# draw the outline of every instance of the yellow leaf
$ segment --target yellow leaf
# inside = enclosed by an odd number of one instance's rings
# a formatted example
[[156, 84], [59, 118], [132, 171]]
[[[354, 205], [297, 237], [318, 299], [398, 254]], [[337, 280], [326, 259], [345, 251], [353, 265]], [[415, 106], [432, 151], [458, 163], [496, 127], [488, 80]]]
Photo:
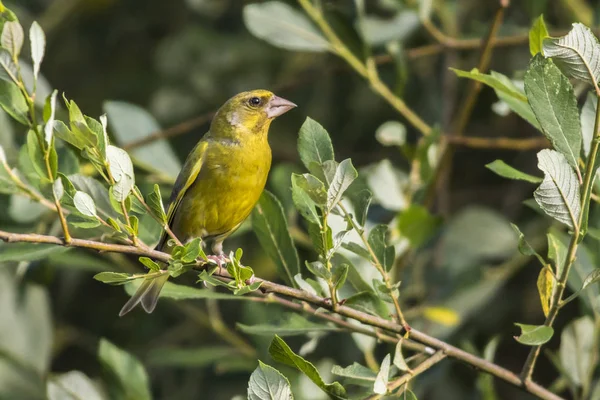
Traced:
[[434, 322], [447, 326], [453, 326], [457, 325], [460, 321], [460, 316], [453, 310], [448, 308], [442, 307], [426, 307], [424, 310], [424, 317]]
[[551, 305], [553, 289], [554, 289], [554, 278], [548, 266], [540, 271], [537, 282], [537, 286], [544, 315], [547, 316]]

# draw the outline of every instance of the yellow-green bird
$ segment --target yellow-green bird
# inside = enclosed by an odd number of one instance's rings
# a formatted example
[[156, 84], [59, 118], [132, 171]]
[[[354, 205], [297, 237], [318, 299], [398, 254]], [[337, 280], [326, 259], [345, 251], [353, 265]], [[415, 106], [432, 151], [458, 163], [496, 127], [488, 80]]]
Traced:
[[[215, 114], [209, 130], [189, 154], [174, 185], [167, 214], [169, 227], [181, 242], [185, 243], [199, 236], [205, 241], [212, 241], [212, 249], [219, 261], [223, 258], [222, 242], [248, 217], [263, 191], [271, 164], [271, 151], [268, 141], [268, 130], [273, 120], [297, 105], [266, 90], [255, 90], [240, 93], [228, 100]], [[129, 312], [140, 302], [147, 313], [154, 311], [161, 289], [170, 276], [166, 273], [156, 278], [147, 278], [120, 311], [120, 316]], [[169, 237], [164, 232], [156, 249], [169, 252], [173, 249], [168, 244]]]

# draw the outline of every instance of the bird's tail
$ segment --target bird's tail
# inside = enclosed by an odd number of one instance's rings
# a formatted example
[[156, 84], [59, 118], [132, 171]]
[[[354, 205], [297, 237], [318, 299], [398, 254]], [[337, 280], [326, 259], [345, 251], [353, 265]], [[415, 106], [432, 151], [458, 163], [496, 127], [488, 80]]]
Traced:
[[122, 308], [118, 316], [122, 316], [128, 313], [140, 303], [145, 311], [148, 313], [152, 313], [155, 308], [162, 288], [169, 278], [169, 273], [165, 271], [157, 277], [153, 277], [145, 278], [144, 280], [136, 292]]

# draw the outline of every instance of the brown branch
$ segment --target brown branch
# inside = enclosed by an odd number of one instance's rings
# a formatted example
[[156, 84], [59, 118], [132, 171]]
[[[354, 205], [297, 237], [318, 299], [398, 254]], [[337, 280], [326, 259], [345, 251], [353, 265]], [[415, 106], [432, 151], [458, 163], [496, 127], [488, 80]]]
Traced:
[[521, 139], [517, 138], [493, 137], [489, 138], [464, 136], [448, 136], [443, 139], [453, 145], [481, 149], [494, 149], [517, 150], [521, 151], [545, 148], [549, 147], [549, 141], [544, 137], [539, 137], [525, 138]]
[[210, 122], [216, 111], [212, 111], [189, 120], [185, 121], [165, 130], [159, 131], [151, 134], [141, 139], [130, 142], [122, 146], [123, 149], [129, 151], [135, 148], [140, 147], [153, 142], [157, 140], [170, 138], [176, 136], [186, 133], [207, 123]]
[[[543, 399], [550, 400], [561, 400], [561, 397], [553, 393], [532, 381], [524, 383], [519, 376], [506, 369], [484, 359], [478, 357], [415, 329], [412, 328], [410, 338], [442, 352], [449, 357], [454, 358], [492, 375], [506, 382], [523, 389]], [[397, 334], [402, 334], [406, 331], [401, 325], [389, 320], [362, 312], [344, 305], [338, 305], [336, 310], [332, 310], [332, 305], [330, 300], [310, 293], [258, 278], [254, 278], [254, 282], [261, 282], [261, 290], [268, 293], [273, 293], [309, 303], [317, 307], [321, 307], [341, 316], [359, 321], [368, 325]], [[73, 238], [68, 244], [58, 237], [34, 234], [23, 234], [0, 231], [0, 240], [7, 242], [20, 242], [53, 244], [69, 247], [80, 247], [104, 252], [108, 251], [149, 257], [159, 261], [167, 262], [170, 258], [169, 254], [160, 251], [124, 245], [99, 242], [89, 240]], [[221, 277], [230, 278], [226, 271], [216, 272]]]
[[[442, 143], [441, 150], [441, 156], [437, 165], [434, 176], [427, 192], [425, 204], [430, 204], [440, 188], [447, 184], [452, 170], [452, 161], [455, 149], [451, 144], [446, 144]], [[469, 82], [469, 88], [462, 104], [459, 108], [461, 111], [455, 123], [454, 132], [448, 136], [461, 137], [469, 121], [479, 93], [482, 87], [482, 83], [474, 80]], [[509, 3], [502, 1], [496, 13], [488, 34], [482, 45], [482, 49], [478, 65], [479, 72], [485, 73], [489, 66], [491, 60], [492, 48], [491, 44], [502, 23], [505, 10]]]

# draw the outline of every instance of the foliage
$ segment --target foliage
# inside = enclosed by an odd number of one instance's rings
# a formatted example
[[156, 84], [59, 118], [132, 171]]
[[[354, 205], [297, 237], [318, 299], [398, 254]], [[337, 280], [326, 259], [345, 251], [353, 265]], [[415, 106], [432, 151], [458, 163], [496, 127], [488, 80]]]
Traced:
[[[189, 23], [158, 45], [156, 67], [166, 82], [147, 88], [150, 74], [138, 81], [143, 99], [152, 95], [151, 110], [123, 101], [103, 99], [124, 93], [98, 87], [90, 105], [83, 91], [71, 90], [62, 66], [61, 34], [44, 13], [36, 23], [24, 6], [15, 7], [16, 15], [0, 2], [0, 203], [0, 278], [0, 398], [104, 399], [199, 398], [301, 399], [518, 397], [494, 386], [488, 372], [545, 399], [570, 394], [574, 399], [594, 399], [599, 390], [600, 293], [597, 245], [600, 229], [597, 203], [600, 187], [595, 181], [600, 147], [600, 112], [597, 107], [600, 45], [591, 30], [579, 22], [563, 37], [553, 37], [542, 16], [536, 16], [528, 36], [531, 59], [517, 58], [522, 72], [508, 75], [488, 70], [484, 56], [476, 69], [462, 65], [443, 79], [467, 78], [473, 85], [453, 122], [431, 126], [425, 121], [439, 117], [441, 84], [426, 82], [431, 63], [422, 64], [423, 73], [410, 63], [417, 53], [404, 48], [423, 30], [431, 33], [449, 53], [471, 42], [444, 36], [429, 18], [448, 24], [446, 13], [457, 12], [442, 2], [356, 2], [346, 5], [300, 0], [296, 2], [269, 1], [235, 5], [231, 2], [187, 0], [185, 6], [210, 22], [211, 30]], [[291, 81], [303, 112], [272, 127], [285, 133], [270, 136], [275, 161], [269, 184], [248, 220], [226, 244], [234, 248], [221, 266], [206, 254], [201, 237], [182, 244], [172, 235], [173, 250], [168, 254], [152, 250], [167, 223], [164, 200], [182, 164], [180, 158], [202, 132], [182, 144], [166, 138], [206, 123], [210, 119], [192, 120], [161, 133], [161, 124], [192, 115], [201, 100], [212, 110], [228, 97], [212, 85], [228, 72], [228, 90], [240, 91], [234, 75], [256, 84], [275, 85], [274, 75]], [[497, 159], [507, 153], [453, 158], [455, 144], [495, 144], [495, 138], [463, 136], [465, 127], [477, 122], [538, 133], [550, 146], [527, 156], [531, 163]], [[151, 316], [132, 315], [116, 322], [117, 302], [157, 280], [163, 285], [159, 310]], [[530, 352], [517, 384], [494, 359], [500, 339], [508, 358], [522, 345]], [[499, 100], [489, 110], [505, 116], [512, 112], [525, 122], [492, 114], [478, 120], [477, 85], [490, 86]], [[327, 96], [316, 96], [294, 80], [313, 69], [320, 75], [340, 72], [341, 77], [318, 77]], [[487, 188], [500, 186], [487, 171], [484, 184], [471, 182], [485, 167], [501, 177], [517, 181], [491, 197]], [[448, 173], [453, 166], [463, 172], [469, 206], [449, 207], [448, 199], [460, 191], [460, 172]], [[522, 200], [534, 210], [513, 206], [502, 214], [489, 208], [498, 197]], [[484, 371], [463, 375], [443, 366], [448, 355]], [[556, 378], [554, 385], [538, 386], [531, 375], [540, 369]], [[233, 16], [251, 34], [219, 31]], [[467, 388], [456, 383], [465, 377], [478, 383]], [[493, 47], [493, 35], [483, 42], [484, 54]], [[56, 88], [45, 80], [46, 64]], [[518, 136], [497, 143], [521, 143]], [[481, 357], [475, 344], [485, 340]], [[422, 102], [418, 114], [408, 107]], [[366, 82], [350, 78], [346, 68]], [[294, 164], [280, 162], [289, 153]], [[469, 356], [449, 343], [459, 343]]]

